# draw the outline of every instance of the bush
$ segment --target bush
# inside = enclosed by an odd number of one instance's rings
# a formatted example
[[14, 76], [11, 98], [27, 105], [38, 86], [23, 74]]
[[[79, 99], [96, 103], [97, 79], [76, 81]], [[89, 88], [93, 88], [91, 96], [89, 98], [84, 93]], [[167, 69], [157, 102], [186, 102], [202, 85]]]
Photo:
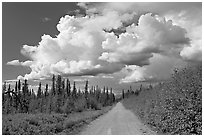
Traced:
[[61, 109], [63, 112], [64, 113], [68, 114], [72, 112], [73, 110], [74, 112], [75, 105], [74, 104], [74, 100], [71, 98], [70, 98], [66, 100], [65, 104]]
[[102, 106], [102, 105], [98, 102], [97, 101], [94, 97], [90, 97], [89, 100], [89, 104], [91, 108], [91, 109], [100, 110]]
[[37, 120], [33, 118], [29, 120], [29, 124], [36, 126], [39, 126], [39, 124]]
[[85, 110], [87, 106], [86, 107], [86, 102], [85, 98], [81, 97], [82, 98], [78, 98], [74, 103], [74, 111], [77, 112], [81, 112]]

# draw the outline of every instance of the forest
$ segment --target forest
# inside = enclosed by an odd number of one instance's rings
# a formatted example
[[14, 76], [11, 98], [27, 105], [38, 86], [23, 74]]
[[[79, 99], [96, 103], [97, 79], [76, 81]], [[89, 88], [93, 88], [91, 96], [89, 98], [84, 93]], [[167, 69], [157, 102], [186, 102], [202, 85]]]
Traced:
[[112, 90], [112, 88], [104, 87], [102, 91], [98, 86], [93, 86], [89, 89], [88, 80], [85, 82], [84, 90], [77, 89], [75, 82], [74, 82], [72, 87], [69, 79], [63, 79], [61, 75], [56, 75], [58, 76], [52, 75], [52, 84], [50, 90], [48, 84], [45, 85], [45, 89], [43, 92], [41, 82], [40, 83], [37, 91], [28, 88], [28, 84], [27, 80], [21, 81], [16, 82], [14, 90], [13, 88], [12, 90], [10, 85], [6, 86], [6, 82], [4, 82], [2, 90], [3, 90], [2, 95], [2, 114], [29, 113], [34, 113], [32, 114], [41, 113], [63, 113], [68, 114], [72, 112], [81, 112], [88, 109], [99, 110], [103, 107], [111, 105], [115, 102], [115, 96]]

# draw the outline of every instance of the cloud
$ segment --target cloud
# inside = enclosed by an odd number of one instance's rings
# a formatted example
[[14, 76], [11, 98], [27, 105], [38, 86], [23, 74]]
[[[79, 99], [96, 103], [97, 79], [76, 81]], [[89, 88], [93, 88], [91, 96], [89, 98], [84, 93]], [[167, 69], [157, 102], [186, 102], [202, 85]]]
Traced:
[[24, 62], [20, 62], [19, 60], [15, 60], [7, 62], [7, 65], [22, 66], [26, 66], [29, 67], [32, 63], [33, 62], [29, 60]]
[[[48, 78], [52, 74], [61, 74], [67, 76], [96, 75], [100, 73], [112, 73], [121, 69], [122, 69], [122, 65], [113, 63], [111, 64], [104, 61], [98, 60], [98, 56], [99, 57], [103, 51], [101, 44], [105, 39], [105, 34], [104, 29], [110, 30], [122, 26], [122, 22], [124, 22], [131, 19], [134, 16], [131, 14], [120, 15], [120, 14], [116, 12], [112, 11], [100, 16], [94, 16], [76, 17], [67, 15], [61, 18], [57, 27], [59, 33], [56, 37], [52, 37], [48, 35], [42, 35], [39, 45], [35, 46], [23, 45], [21, 52], [24, 55], [30, 58], [31, 62], [19, 62], [18, 66], [19, 65], [26, 66], [24, 65], [30, 66], [31, 70], [30, 74], [25, 74], [24, 78], [29, 79], [40, 79], [41, 77]], [[19, 78], [23, 78], [20, 75]]]
[[[120, 80], [124, 83], [144, 81], [156, 78], [167, 78], [170, 74], [172, 68], [179, 64], [184, 64], [185, 60], [200, 61], [202, 53], [201, 44], [201, 25], [198, 18], [202, 18], [198, 15], [194, 16], [189, 11], [194, 11], [195, 7], [201, 8], [196, 4], [171, 3], [169, 4], [159, 3], [80, 3], [78, 5], [86, 11], [86, 14], [82, 16], [73, 14], [73, 16], [67, 15], [61, 18], [56, 26], [59, 34], [54, 37], [47, 35], [43, 35], [39, 44], [35, 46], [23, 45], [21, 53], [29, 58], [29, 61], [21, 62], [18, 60], [14, 60], [7, 63], [9, 65], [15, 65], [26, 66], [30, 68], [31, 72], [22, 76], [18, 76], [18, 79], [39, 79], [48, 78], [53, 74], [60, 74], [64, 76], [95, 76], [99, 74], [111, 74], [117, 72], [125, 74], [125, 77]], [[192, 21], [191, 22], [191, 18], [196, 20]], [[81, 10], [75, 12], [80, 13]]]
[[144, 67], [140, 67], [135, 65], [129, 65], [125, 67], [124, 67], [122, 71], [122, 72], [126, 74], [126, 77], [120, 80], [120, 83], [126, 83], [137, 82], [146, 81], [153, 78], [151, 75], [146, 75], [144, 71], [145, 71], [145, 68]]
[[[135, 3], [129, 2], [110, 2], [106, 3], [80, 3], [78, 4], [82, 7], [86, 9], [88, 14], [91, 14], [90, 10], [91, 11], [98, 12], [98, 14], [103, 13], [109, 11], [117, 11], [121, 13], [135, 12], [140, 15], [150, 12], [151, 13], [166, 17], [168, 20], [172, 20], [174, 25], [180, 26], [186, 30], [187, 31], [187, 35], [190, 39], [190, 45], [185, 45], [187, 46], [183, 48], [180, 55], [184, 58], [182, 59], [193, 61], [201, 61], [202, 59], [202, 48], [201, 50], [202, 44], [202, 32], [201, 34], [202, 26], [202, 3], [200, 2], [184, 2], [169, 3], [163, 2], [133, 2]], [[107, 53], [103, 54], [105, 55], [107, 59]]]
[[183, 58], [184, 59], [188, 61], [201, 61], [202, 59], [202, 22], [201, 18], [202, 14], [201, 10], [198, 8], [191, 8], [193, 9], [189, 11], [187, 10], [183, 10], [179, 12], [171, 12], [166, 15], [167, 18], [173, 20], [174, 22], [174, 24], [181, 26], [186, 29], [187, 33], [187, 35], [190, 39], [190, 43], [188, 46], [184, 47], [180, 54]]
[[189, 38], [185, 37], [186, 32], [185, 29], [175, 25], [173, 25], [171, 20], [167, 20], [164, 18], [157, 15], [153, 16], [153, 15], [149, 13], [144, 15], [139, 18], [138, 25], [133, 24], [126, 28], [126, 32], [119, 35], [119, 37], [115, 36], [114, 33], [110, 33], [106, 34], [106, 40], [102, 43], [102, 47], [107, 51], [103, 52], [99, 59], [108, 61], [109, 62], [118, 62], [123, 63], [127, 65], [136, 65], [140, 66], [149, 65], [149, 58], [153, 57], [153, 53], [159, 53], [164, 54], [170, 56], [178, 56], [183, 47], [189, 43]]
[[167, 56], [156, 53], [154, 53], [152, 58], [149, 60], [150, 64], [145, 66], [141, 67], [134, 65], [129, 65], [122, 69], [121, 72], [122, 73], [126, 74], [125, 78], [121, 79], [120, 82], [121, 83], [128, 83], [146, 81], [159, 81], [164, 80], [169, 78], [173, 72], [174, 68], [178, 68], [182, 67], [186, 65], [186, 63], [182, 58], [172, 57]]
[[20, 60], [15, 60], [7, 62], [7, 65], [18, 65], [22, 64], [18, 61]]
[[5, 80], [6, 83], [14, 83], [18, 81], [17, 79], [13, 79], [9, 80]]

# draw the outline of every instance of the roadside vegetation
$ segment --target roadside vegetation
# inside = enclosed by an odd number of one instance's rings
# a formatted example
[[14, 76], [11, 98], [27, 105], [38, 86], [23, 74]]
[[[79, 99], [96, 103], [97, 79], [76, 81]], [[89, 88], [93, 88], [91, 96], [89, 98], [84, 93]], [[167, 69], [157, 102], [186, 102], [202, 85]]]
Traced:
[[8, 115], [4, 115], [2, 121], [2, 134], [5, 135], [57, 135], [63, 135], [78, 134], [85, 125], [88, 124], [95, 119], [101, 115], [109, 111], [112, 107], [113, 106], [109, 106], [105, 107], [100, 110], [88, 110], [81, 112], [76, 112], [68, 114], [69, 115], [63, 114], [55, 114], [57, 113], [47, 114], [43, 113], [33, 114], [19, 113], [14, 115], [10, 114]]
[[124, 106], [128, 109], [132, 110], [146, 125], [151, 127], [155, 131], [159, 134], [170, 134], [193, 135], [202, 135], [202, 64], [191, 65], [193, 64], [185, 66], [187, 67], [180, 69], [175, 69], [170, 80], [162, 83], [157, 84], [157, 85], [152, 87], [151, 84], [147, 89], [141, 86], [139, 90], [133, 91], [129, 91], [123, 94], [124, 99], [122, 102]]
[[51, 87], [50, 89], [47, 83], [45, 86], [45, 90], [42, 89], [41, 81], [37, 91], [28, 88], [27, 80], [23, 81], [23, 82], [19, 80], [16, 84], [14, 89], [11, 89], [11, 86], [4, 83], [3, 87], [2, 96], [2, 126], [3, 134], [28, 134], [26, 135], [35, 134], [69, 134], [76, 133], [74, 130], [79, 129], [75, 127], [80, 127], [85, 124], [108, 111], [115, 102], [115, 96], [112, 90], [112, 88], [104, 87], [102, 91], [100, 87], [96, 86], [89, 87], [87, 80], [85, 83], [85, 87], [83, 90], [77, 89], [75, 81], [72, 88], [69, 79], [63, 79], [59, 74], [57, 77], [53, 74]]

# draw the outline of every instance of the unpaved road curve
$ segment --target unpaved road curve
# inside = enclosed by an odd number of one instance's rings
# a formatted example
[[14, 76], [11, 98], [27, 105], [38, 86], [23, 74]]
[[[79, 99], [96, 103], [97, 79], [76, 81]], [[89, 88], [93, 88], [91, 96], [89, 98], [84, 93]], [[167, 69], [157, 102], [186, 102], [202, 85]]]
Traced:
[[129, 110], [127, 110], [119, 101], [114, 108], [104, 115], [95, 120], [88, 125], [81, 133], [83, 135], [142, 135], [147, 134], [152, 135], [156, 133], [150, 130], [150, 129], [140, 122], [140, 121], [137, 116], [136, 116]]

